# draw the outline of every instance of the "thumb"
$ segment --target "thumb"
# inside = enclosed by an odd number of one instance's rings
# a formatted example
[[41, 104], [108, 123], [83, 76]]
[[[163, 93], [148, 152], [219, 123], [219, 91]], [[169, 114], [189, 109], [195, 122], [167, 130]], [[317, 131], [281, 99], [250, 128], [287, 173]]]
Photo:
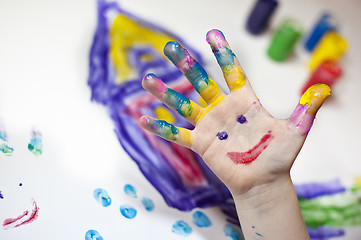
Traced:
[[289, 126], [294, 129], [302, 135], [306, 135], [309, 131], [312, 126], [315, 116], [317, 112], [322, 105], [325, 99], [330, 95], [331, 91], [327, 85], [323, 84], [315, 84], [307, 89], [305, 93], [302, 96], [296, 108], [292, 114], [289, 119]]

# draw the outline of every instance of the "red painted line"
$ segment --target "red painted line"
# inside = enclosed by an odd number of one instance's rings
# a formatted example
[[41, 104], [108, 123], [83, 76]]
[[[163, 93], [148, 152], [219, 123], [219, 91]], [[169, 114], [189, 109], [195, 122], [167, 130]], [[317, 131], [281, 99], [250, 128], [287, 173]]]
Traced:
[[251, 149], [245, 152], [228, 152], [227, 155], [235, 164], [249, 164], [255, 160], [256, 160], [259, 155], [266, 149], [274, 137], [271, 133], [271, 131], [268, 132], [268, 133], [264, 135], [258, 143]]

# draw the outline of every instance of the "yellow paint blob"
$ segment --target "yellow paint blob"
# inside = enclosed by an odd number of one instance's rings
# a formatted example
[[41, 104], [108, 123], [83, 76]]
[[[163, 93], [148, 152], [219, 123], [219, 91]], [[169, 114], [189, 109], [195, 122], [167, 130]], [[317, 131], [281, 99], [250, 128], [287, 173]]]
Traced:
[[[119, 84], [130, 79], [138, 78], [136, 69], [128, 63], [128, 51], [133, 47], [138, 46], [149, 46], [165, 58], [163, 54], [163, 48], [168, 41], [176, 41], [174, 38], [164, 33], [148, 27], [124, 15], [119, 14], [114, 21], [110, 31], [111, 45], [110, 51], [117, 74], [117, 84]], [[150, 61], [154, 58], [148, 55], [141, 59], [143, 60]]]
[[337, 33], [335, 32], [329, 32], [324, 35], [320, 42], [316, 47], [313, 54], [310, 62], [309, 67], [311, 70], [315, 70], [323, 61], [328, 60], [333, 60], [335, 61], [339, 59], [344, 53], [347, 49], [347, 44], [346, 40]]
[[310, 114], [315, 114], [322, 104], [326, 98], [326, 97], [330, 95], [331, 91], [329, 87], [327, 85], [323, 84], [315, 84], [307, 89], [305, 93], [302, 96], [299, 102], [299, 104], [308, 106], [308, 111], [306, 111]]
[[175, 122], [175, 118], [171, 111], [167, 108], [163, 106], [159, 106], [155, 108], [154, 111], [155, 114], [157, 119], [167, 121], [165, 122], [171, 123], [171, 124]]

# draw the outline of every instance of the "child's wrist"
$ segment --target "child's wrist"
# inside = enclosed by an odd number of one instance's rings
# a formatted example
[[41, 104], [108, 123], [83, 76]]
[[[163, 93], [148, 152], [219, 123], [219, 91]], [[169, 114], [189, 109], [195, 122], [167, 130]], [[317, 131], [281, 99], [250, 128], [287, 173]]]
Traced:
[[289, 175], [285, 173], [285, 175], [277, 177], [275, 180], [267, 182], [254, 186], [246, 192], [240, 193], [236, 193], [232, 192], [233, 197], [236, 205], [241, 205], [243, 210], [254, 210], [258, 209], [263, 211], [268, 209], [268, 208], [272, 209], [277, 206], [281, 204], [281, 202], [285, 200], [285, 198], [292, 197], [294, 198], [296, 194], [294, 190], [293, 184], [291, 179]]

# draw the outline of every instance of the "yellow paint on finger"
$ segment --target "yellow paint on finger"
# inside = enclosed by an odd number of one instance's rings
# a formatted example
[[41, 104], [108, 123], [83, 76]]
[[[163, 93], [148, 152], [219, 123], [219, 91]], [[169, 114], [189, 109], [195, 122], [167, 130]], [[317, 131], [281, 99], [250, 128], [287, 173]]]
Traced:
[[193, 140], [192, 134], [190, 130], [184, 128], [180, 128], [179, 126], [179, 133], [177, 135], [176, 142], [179, 144], [188, 148], [191, 148]]
[[227, 84], [232, 91], [239, 89], [245, 85], [246, 83], [246, 79], [244, 75], [243, 70], [239, 67], [235, 65], [228, 65], [229, 69], [224, 69], [224, 76], [227, 82]]
[[302, 96], [299, 102], [302, 105], [308, 105], [308, 110], [306, 111], [310, 114], [315, 114], [322, 104], [326, 98], [326, 97], [330, 95], [331, 91], [329, 87], [327, 85], [323, 84], [315, 84], [307, 89], [305, 93]]

